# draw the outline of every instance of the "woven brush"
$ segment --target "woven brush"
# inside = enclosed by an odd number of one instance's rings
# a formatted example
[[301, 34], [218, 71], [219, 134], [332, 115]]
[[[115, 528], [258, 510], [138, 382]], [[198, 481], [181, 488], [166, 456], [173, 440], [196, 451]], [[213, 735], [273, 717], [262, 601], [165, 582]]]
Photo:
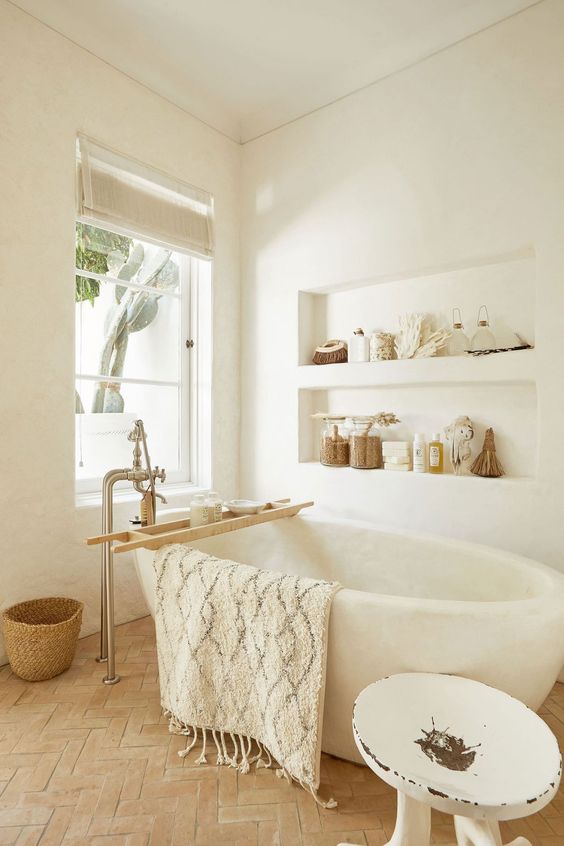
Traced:
[[470, 468], [473, 474], [484, 477], [491, 477], [495, 478], [503, 476], [505, 472], [501, 464], [497, 458], [493, 428], [488, 428], [486, 431], [482, 450]]
[[319, 365], [348, 362], [348, 354], [346, 342], [338, 339], [327, 340], [323, 345], [316, 347], [312, 362]]

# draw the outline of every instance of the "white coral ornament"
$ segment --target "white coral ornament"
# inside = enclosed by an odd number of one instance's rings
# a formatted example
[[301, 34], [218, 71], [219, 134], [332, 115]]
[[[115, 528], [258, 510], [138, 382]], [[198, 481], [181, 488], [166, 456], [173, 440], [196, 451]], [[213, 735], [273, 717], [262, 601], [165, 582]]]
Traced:
[[432, 332], [429, 326], [425, 325], [421, 333], [420, 345], [414, 354], [414, 358], [432, 357], [437, 355], [438, 352], [444, 348], [447, 341], [451, 334], [448, 330], [441, 328]]
[[400, 330], [395, 339], [395, 346], [396, 354], [398, 359], [408, 359], [413, 357], [420, 344], [422, 327], [424, 318], [424, 314], [412, 313], [408, 313], [399, 317], [398, 321]]
[[422, 358], [436, 356], [438, 352], [444, 348], [447, 340], [450, 336], [450, 332], [443, 327], [432, 331], [430, 319], [425, 314], [413, 313], [408, 313], [399, 317], [400, 332], [396, 335], [395, 346], [398, 359]]

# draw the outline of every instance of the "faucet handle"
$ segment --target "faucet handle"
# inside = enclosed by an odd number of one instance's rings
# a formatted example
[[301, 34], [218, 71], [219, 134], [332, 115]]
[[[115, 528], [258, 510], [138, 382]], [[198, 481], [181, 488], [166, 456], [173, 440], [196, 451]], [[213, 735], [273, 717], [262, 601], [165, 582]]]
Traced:
[[153, 470], [153, 477], [156, 482], [157, 479], [164, 483], [166, 477], [166, 472], [164, 468], [160, 468], [157, 464]]
[[139, 428], [136, 421], [132, 429], [127, 436], [128, 441], [132, 442], [136, 442], [140, 440], [141, 436]]

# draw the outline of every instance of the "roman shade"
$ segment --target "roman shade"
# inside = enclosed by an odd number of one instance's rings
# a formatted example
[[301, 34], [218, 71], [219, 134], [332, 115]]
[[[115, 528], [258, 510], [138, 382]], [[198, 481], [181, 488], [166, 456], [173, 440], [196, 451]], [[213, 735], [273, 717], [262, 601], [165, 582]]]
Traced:
[[212, 224], [213, 200], [210, 194], [117, 153], [81, 135], [78, 139], [78, 213], [80, 217], [116, 230], [125, 232], [209, 259], [213, 252], [213, 231]]

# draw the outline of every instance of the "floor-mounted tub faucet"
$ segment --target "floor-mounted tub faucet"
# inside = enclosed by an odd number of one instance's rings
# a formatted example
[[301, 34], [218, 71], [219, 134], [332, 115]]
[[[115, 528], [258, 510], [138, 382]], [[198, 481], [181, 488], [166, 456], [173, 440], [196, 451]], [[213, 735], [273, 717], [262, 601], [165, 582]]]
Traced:
[[[149, 493], [152, 508], [150, 523], [155, 521], [157, 496], [164, 504], [167, 499], [156, 491], [155, 483], [158, 478], [163, 483], [167, 475], [165, 470], [151, 467], [143, 421], [139, 419], [135, 423], [127, 439], [134, 443], [133, 454], [133, 466], [129, 468], [109, 470], [104, 477], [102, 492], [102, 534], [110, 534], [113, 530], [113, 488], [117, 481], [131, 481], [135, 489], [144, 497]], [[114, 601], [113, 560], [112, 542], [108, 541], [102, 544], [101, 573], [101, 626], [99, 662], [107, 662], [107, 673], [103, 680], [105, 684], [111, 685], [120, 681], [120, 676], [115, 673]], [[149, 482], [148, 491], [142, 487], [142, 482]], [[142, 457], [144, 457], [146, 466], [143, 467]]]

